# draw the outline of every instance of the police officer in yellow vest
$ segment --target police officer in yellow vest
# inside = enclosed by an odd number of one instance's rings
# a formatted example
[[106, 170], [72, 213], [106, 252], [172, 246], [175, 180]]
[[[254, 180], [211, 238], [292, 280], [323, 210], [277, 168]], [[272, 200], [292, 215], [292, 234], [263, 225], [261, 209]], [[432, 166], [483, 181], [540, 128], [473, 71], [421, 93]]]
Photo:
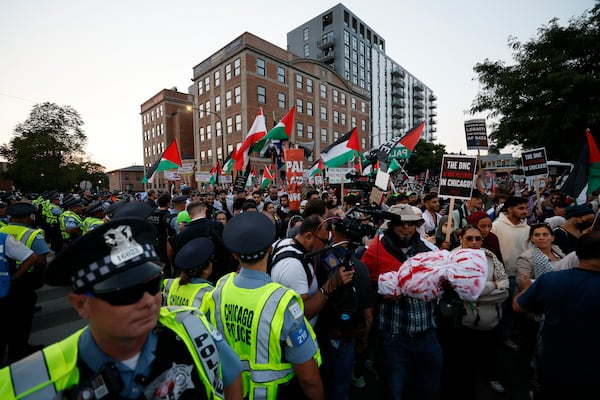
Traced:
[[267, 272], [268, 256], [277, 231], [273, 222], [262, 213], [249, 211], [240, 214], [227, 223], [223, 235], [224, 243], [241, 264], [240, 272], [226, 275], [220, 279], [215, 288], [203, 301], [202, 309], [208, 309], [213, 323], [241, 358], [243, 371], [244, 396], [249, 399], [295, 399], [303, 394], [309, 399], [324, 399], [324, 391], [319, 371], [320, 355], [314, 332], [304, 316], [302, 300], [296, 292], [272, 281]]
[[60, 228], [64, 244], [67, 245], [81, 235], [81, 227], [82, 221], [80, 215], [83, 209], [81, 198], [74, 196], [70, 194], [63, 199], [62, 205], [63, 211], [60, 216], [59, 219]]
[[97, 200], [90, 204], [85, 208], [84, 213], [86, 217], [83, 221], [81, 227], [82, 236], [83, 235], [96, 228], [104, 223], [104, 219], [105, 213], [104, 206], [102, 202]]
[[[37, 297], [36, 290], [43, 285], [43, 274], [47, 264], [46, 256], [50, 251], [44, 237], [43, 229], [31, 228], [34, 221], [36, 209], [32, 204], [24, 202], [18, 202], [8, 206], [6, 213], [9, 217], [9, 225], [0, 228], [1, 233], [9, 234], [34, 252], [36, 258], [32, 267], [27, 270], [16, 287], [16, 291], [12, 295], [13, 306], [19, 311], [14, 311], [14, 316], [11, 320], [10, 335], [14, 337], [13, 343], [9, 350], [8, 359], [14, 361], [26, 356], [34, 351], [39, 350], [40, 346], [33, 346], [28, 344]], [[17, 262], [17, 267], [22, 263]]]
[[60, 205], [60, 194], [56, 191], [54, 191], [50, 193], [49, 192], [47, 200], [43, 201], [41, 205], [42, 209], [42, 215], [45, 220], [45, 226], [46, 238], [48, 238], [50, 242], [52, 250], [56, 253], [62, 249], [63, 245], [63, 241], [60, 227], [59, 218], [62, 212]]
[[180, 272], [178, 278], [165, 279], [163, 290], [163, 305], [168, 306], [188, 306], [196, 308], [200, 308], [203, 297], [214, 288], [211, 282], [207, 280], [212, 273], [212, 258], [214, 251], [214, 244], [209, 238], [197, 238], [191, 240], [183, 246], [174, 259], [175, 270]]
[[66, 248], [48, 265], [47, 284], [73, 287], [68, 300], [82, 318], [89, 320], [89, 325], [65, 339], [0, 370], [0, 399], [175, 399], [179, 400], [232, 398], [241, 399], [240, 361], [219, 333], [215, 331], [200, 312], [189, 307], [160, 308], [161, 300], [160, 286], [162, 279], [154, 244], [155, 234], [151, 224], [139, 218], [120, 218], [107, 223], [76, 240]]

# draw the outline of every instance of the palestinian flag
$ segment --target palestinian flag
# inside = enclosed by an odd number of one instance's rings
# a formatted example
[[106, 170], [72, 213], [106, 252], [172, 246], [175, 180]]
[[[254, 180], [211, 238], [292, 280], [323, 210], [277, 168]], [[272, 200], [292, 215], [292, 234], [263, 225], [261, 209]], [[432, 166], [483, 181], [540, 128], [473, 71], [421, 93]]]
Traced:
[[256, 171], [255, 167], [253, 167], [251, 172], [248, 176], [248, 178], [246, 182], [246, 188], [248, 188], [252, 186], [254, 182], [254, 180], [256, 176]]
[[221, 168], [219, 163], [217, 162], [216, 166], [213, 167], [210, 171], [210, 178], [209, 183], [212, 185], [218, 184], [219, 180], [219, 178], [218, 178], [221, 173]]
[[222, 168], [224, 173], [226, 174], [230, 174], [233, 169], [234, 165], [235, 165], [236, 149], [234, 148], [230, 155], [227, 158], [224, 163]]
[[[422, 121], [421, 123], [410, 130], [403, 136], [399, 138], [396, 138], [386, 142], [379, 147], [377, 153], [377, 158], [380, 162], [385, 163], [389, 162], [388, 158], [397, 158], [406, 159], [410, 157], [416, 145], [419, 141], [426, 122]], [[398, 151], [400, 150], [406, 150], [404, 151]]]
[[268, 187], [274, 180], [273, 174], [270, 170], [270, 166], [267, 166], [264, 171], [261, 186], [263, 189]]
[[147, 170], [145, 175], [141, 183], [152, 183], [157, 173], [167, 170], [176, 168], [182, 166], [182, 162], [175, 138], [171, 143], [165, 150], [159, 159]]
[[318, 160], [318, 161], [313, 164], [309, 170], [309, 175], [310, 177], [314, 176], [318, 174], [322, 175], [323, 169], [323, 164], [321, 159]]
[[390, 174], [396, 171], [401, 169], [401, 167], [397, 160], [396, 159], [392, 159], [388, 167], [388, 169], [387, 173]]
[[597, 147], [596, 142], [590, 130], [588, 128], [586, 131], [587, 142], [582, 150], [579, 160], [571, 172], [565, 183], [561, 186], [560, 190], [571, 197], [577, 199], [577, 204], [584, 204], [586, 200], [586, 196], [596, 189], [600, 188], [600, 152]]
[[356, 155], [360, 156], [360, 148], [357, 129], [353, 128], [352, 130], [341, 137], [336, 141], [321, 151], [321, 159], [328, 168], [332, 168], [341, 166], [352, 160]]
[[295, 104], [286, 115], [277, 123], [275, 127], [270, 130], [256, 145], [253, 151], [260, 152], [268, 140], [274, 141], [277, 140], [289, 140], [291, 136], [294, 122], [294, 119], [296, 107]]
[[235, 157], [235, 166], [237, 171], [240, 171], [244, 169], [248, 163], [248, 157], [251, 146], [255, 145], [260, 140], [265, 136], [267, 132], [265, 119], [262, 108], [260, 108], [258, 114], [255, 119], [243, 142], [237, 151]]

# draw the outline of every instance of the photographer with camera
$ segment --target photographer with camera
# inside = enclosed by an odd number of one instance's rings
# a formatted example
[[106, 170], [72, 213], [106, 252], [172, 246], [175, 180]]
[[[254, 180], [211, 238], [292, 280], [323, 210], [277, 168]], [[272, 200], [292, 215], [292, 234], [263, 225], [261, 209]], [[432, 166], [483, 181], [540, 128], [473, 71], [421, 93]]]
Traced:
[[341, 399], [347, 398], [349, 385], [352, 381], [355, 352], [364, 353], [368, 344], [368, 338], [372, 325], [375, 296], [369, 280], [369, 274], [366, 265], [354, 256], [354, 252], [368, 232], [368, 227], [359, 220], [346, 218], [335, 220], [333, 224], [331, 249], [322, 258], [316, 275], [321, 286], [331, 277], [336, 277], [339, 271], [354, 270], [352, 280], [344, 285], [340, 284], [334, 292], [330, 294], [317, 325], [317, 333], [322, 351], [324, 381], [328, 398]]

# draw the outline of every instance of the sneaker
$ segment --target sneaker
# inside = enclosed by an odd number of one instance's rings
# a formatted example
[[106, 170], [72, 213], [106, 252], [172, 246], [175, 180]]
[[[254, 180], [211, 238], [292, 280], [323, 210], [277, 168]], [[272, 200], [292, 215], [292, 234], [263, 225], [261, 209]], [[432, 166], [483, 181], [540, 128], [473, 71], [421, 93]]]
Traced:
[[493, 391], [497, 392], [498, 393], [504, 393], [505, 391], [505, 389], [502, 384], [498, 381], [489, 381], [489, 384]]
[[355, 378], [353, 375], [352, 381], [352, 385], [357, 388], [362, 388], [366, 387], [366, 382], [363, 375], [358, 378]]

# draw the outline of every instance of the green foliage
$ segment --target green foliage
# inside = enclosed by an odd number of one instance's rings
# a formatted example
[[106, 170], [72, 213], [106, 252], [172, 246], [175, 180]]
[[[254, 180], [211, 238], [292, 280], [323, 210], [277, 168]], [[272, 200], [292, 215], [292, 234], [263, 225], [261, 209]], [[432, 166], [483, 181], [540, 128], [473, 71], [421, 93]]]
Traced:
[[432, 176], [439, 174], [442, 162], [443, 155], [445, 154], [445, 145], [441, 144], [435, 144], [421, 139], [417, 144], [405, 168], [409, 175], [416, 175], [429, 169], [431, 177]]
[[507, 66], [503, 62], [486, 60], [474, 66], [481, 88], [470, 109], [470, 113], [487, 112], [493, 121], [490, 140], [498, 149], [510, 145], [521, 145], [525, 149], [545, 146], [549, 159], [575, 162], [584, 143], [585, 129], [590, 128], [592, 132], [600, 130], [600, 2], [592, 9], [581, 16], [570, 20], [567, 26], [560, 26], [555, 18], [538, 29], [537, 37], [524, 43], [509, 37], [509, 46], [513, 51], [514, 65]]
[[[17, 125], [14, 131], [14, 135], [8, 144], [0, 145], [0, 155], [7, 159], [9, 166], [6, 172], [6, 177], [13, 180], [15, 186], [25, 192], [41, 192], [49, 189], [70, 190], [80, 181], [99, 172], [103, 174], [103, 167], [95, 163], [84, 161], [84, 149], [87, 138], [82, 128], [83, 122], [78, 112], [70, 106], [59, 106], [53, 103], [46, 102], [34, 106], [27, 120]], [[96, 176], [95, 183], [100, 179]]]

